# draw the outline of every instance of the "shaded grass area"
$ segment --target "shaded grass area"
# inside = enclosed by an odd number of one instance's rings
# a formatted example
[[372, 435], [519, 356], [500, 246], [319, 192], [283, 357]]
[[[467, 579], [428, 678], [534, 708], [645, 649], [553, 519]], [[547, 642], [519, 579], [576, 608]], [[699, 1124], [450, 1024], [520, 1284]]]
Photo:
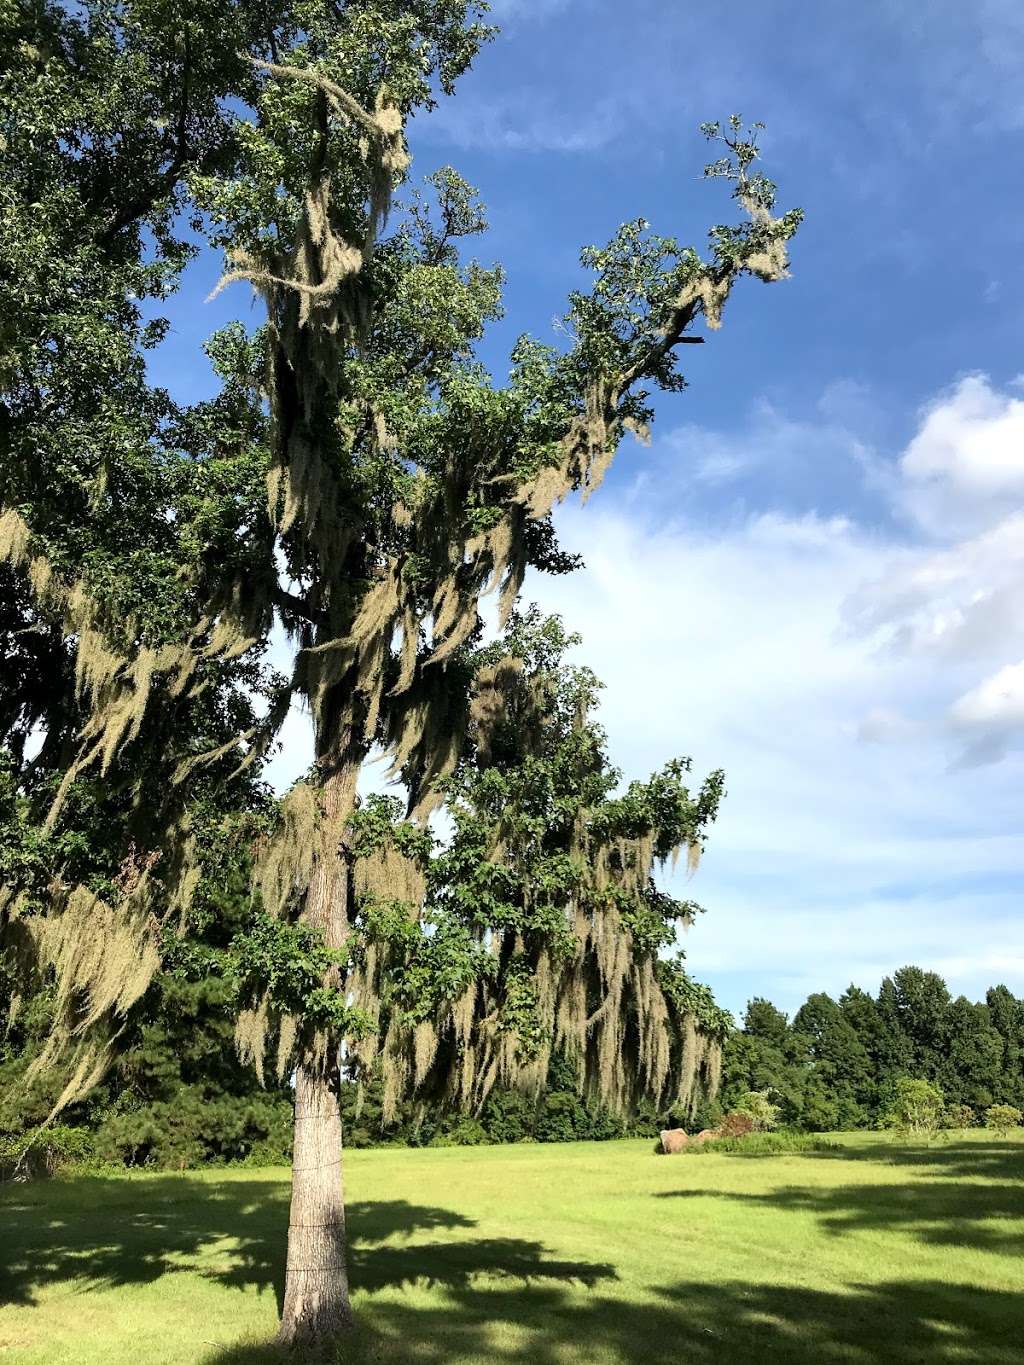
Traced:
[[[347, 1162], [352, 1277], [360, 1326], [341, 1359], [431, 1365], [501, 1361], [533, 1365], [666, 1361], [848, 1365], [878, 1361], [1018, 1365], [1024, 1321], [1024, 1141], [971, 1135], [927, 1146], [860, 1134], [836, 1149], [761, 1157], [709, 1153], [698, 1161], [654, 1157], [647, 1142], [354, 1152]], [[46, 1365], [262, 1365], [279, 1359], [268, 1346], [280, 1302], [288, 1189], [286, 1173], [274, 1171], [76, 1179], [0, 1190], [0, 1360]]]

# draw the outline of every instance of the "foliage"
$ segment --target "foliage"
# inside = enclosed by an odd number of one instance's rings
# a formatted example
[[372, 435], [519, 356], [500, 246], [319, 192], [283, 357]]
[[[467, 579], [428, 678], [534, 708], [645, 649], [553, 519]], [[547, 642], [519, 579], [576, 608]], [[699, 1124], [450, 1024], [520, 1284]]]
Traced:
[[940, 1126], [945, 1110], [945, 1098], [941, 1089], [935, 1084], [924, 1079], [901, 1076], [895, 1078], [886, 1085], [879, 1117], [879, 1127], [892, 1128], [915, 1133], [936, 1131]]
[[728, 1038], [724, 1052], [721, 1102], [724, 1110], [734, 1109], [740, 1104], [743, 1096], [753, 1091], [769, 1091], [780, 1106], [782, 1117], [787, 1121], [796, 1121], [803, 1112], [806, 1063], [800, 1040], [790, 1031], [787, 1017], [764, 1000], [750, 1001], [743, 1020], [743, 1027]]
[[53, 1125], [37, 1133], [29, 1135], [8, 1133], [0, 1133], [0, 1181], [52, 1176], [69, 1167], [84, 1170], [95, 1164], [96, 1152], [95, 1135], [86, 1129], [67, 1125]]
[[1005, 1132], [1021, 1125], [1024, 1120], [1024, 1113], [1013, 1105], [1000, 1104], [991, 1106], [985, 1110], [985, 1126], [1000, 1132]]
[[748, 1115], [752, 1120], [755, 1131], [761, 1132], [773, 1130], [777, 1126], [782, 1107], [771, 1102], [769, 1090], [751, 1091], [742, 1096], [736, 1112]]
[[973, 1116], [995, 1102], [1021, 1105], [1024, 1100], [1022, 1057], [1024, 1007], [1004, 985], [990, 989], [983, 1004], [952, 997], [939, 976], [914, 968], [905, 968], [884, 980], [876, 998], [852, 985], [837, 1001], [823, 993], [812, 994], [790, 1020], [767, 1001], [751, 1000], [741, 1030], [728, 1037], [723, 1058], [722, 1102], [736, 1108], [745, 1090], [769, 1090], [784, 1123], [815, 1131], [860, 1128], [875, 1125], [889, 1102], [893, 1082], [898, 1076], [915, 1075], [940, 1086], [947, 1100], [946, 1127], [970, 1127]]
[[[490, 34], [481, 0], [243, 0], [240, 4], [14, 0], [4, 10], [6, 64], [0, 84], [0, 269], [11, 287], [0, 342], [2, 644], [14, 662], [0, 689], [0, 740], [12, 773], [4, 813], [0, 922], [32, 989], [52, 988], [52, 1029], [31, 1068], [62, 1075], [55, 1111], [87, 1096], [108, 1071], [174, 938], [185, 957], [197, 946], [190, 914], [197, 886], [209, 875], [206, 829], [256, 811], [253, 910], [207, 968], [226, 984], [243, 1057], [293, 1079], [310, 1153], [295, 1152], [296, 1202], [341, 1198], [325, 1145], [338, 1142], [339, 1054], [382, 1074], [385, 1120], [415, 1091], [475, 1113], [498, 1082], [539, 1092], [556, 1049], [578, 1066], [580, 1099], [624, 1112], [645, 1096], [686, 1110], [716, 1085], [721, 1028], [712, 1002], [659, 954], [696, 909], [659, 891], [651, 868], [680, 851], [695, 864], [723, 793], [720, 773], [690, 791], [686, 759], [620, 792], [589, 713], [595, 682], [527, 659], [513, 637], [482, 650], [481, 597], [499, 589], [499, 622], [509, 624], [527, 571], [570, 572], [550, 519], [557, 502], [598, 486], [626, 433], [647, 434], [655, 392], [684, 388], [677, 357], [701, 324], [715, 330], [739, 280], [780, 281], [801, 212], [775, 213], [775, 185], [756, 169], [758, 132], [737, 118], [701, 129], [721, 153], [706, 173], [727, 183], [738, 222], [712, 226], [703, 252], [634, 220], [580, 257], [590, 285], [569, 293], [561, 349], [521, 337], [503, 386], [484, 371], [475, 349], [501, 310], [502, 272], [466, 260], [462, 244], [486, 227], [475, 191], [448, 167], [412, 187], [406, 133], [454, 87]], [[206, 349], [221, 387], [211, 400], [185, 407], [148, 382], [146, 356], [167, 334], [159, 309], [203, 239], [225, 252], [224, 286], [243, 284], [260, 299], [260, 325], [227, 328]], [[304, 1228], [341, 1228], [340, 1207], [330, 1219], [294, 1218], [283, 1335], [322, 1338], [348, 1316], [338, 1275], [317, 1275], [300, 1243], [315, 1243], [341, 1267], [340, 1231], [316, 1240]], [[277, 809], [266, 811], [254, 778], [295, 702], [313, 718], [315, 764]], [[359, 774], [377, 747], [409, 798], [390, 819], [361, 818]], [[121, 1146], [148, 1152], [171, 1114], [116, 1124]], [[456, 827], [451, 848], [431, 859], [425, 820], [444, 802]], [[273, 632], [285, 640], [286, 676], [265, 666]], [[184, 1136], [175, 1150], [184, 1162], [198, 1149]], [[576, 1125], [568, 1107], [551, 1131]]]
[[699, 1143], [689, 1143], [681, 1150], [687, 1154], [724, 1154], [757, 1157], [798, 1153], [837, 1153], [843, 1151], [839, 1143], [815, 1134], [791, 1132], [768, 1132], [750, 1131], [746, 1133], [713, 1137]]
[[[407, 181], [406, 124], [449, 92], [488, 36], [475, 3], [434, 0], [398, 14], [371, 1], [234, 6], [228, 24], [203, 3], [184, 15], [145, 5], [17, 5], [2, 109], [16, 173], [5, 181], [5, 264], [19, 291], [6, 353], [5, 416], [13, 436], [2, 471], [0, 558], [14, 588], [8, 634], [17, 661], [4, 722], [18, 789], [17, 863], [6, 882], [5, 913], [57, 973], [57, 1008], [45, 1060], [69, 1063], [62, 1103], [94, 1086], [162, 954], [158, 925], [186, 909], [205, 862], [197, 802], [247, 804], [232, 765], [266, 754], [293, 698], [305, 699], [315, 720], [317, 765], [275, 824], [258, 873], [267, 916], [240, 929], [234, 953], [243, 1051], [325, 1076], [339, 1043], [380, 1048], [394, 1088], [415, 1083], [428, 1007], [445, 1041], [436, 1065], [463, 1049], [463, 1027], [500, 1012], [501, 1072], [544, 1051], [538, 955], [499, 952], [496, 973], [464, 924], [419, 944], [417, 1009], [388, 1007], [415, 983], [408, 951], [397, 954], [401, 981], [391, 991], [382, 914], [346, 902], [357, 851], [347, 843], [358, 771], [374, 742], [389, 752], [421, 818], [488, 748], [474, 705], [498, 691], [503, 659], [478, 656], [480, 594], [500, 584], [503, 619], [513, 608], [525, 570], [568, 571], [550, 524], [554, 503], [598, 484], [625, 430], [641, 431], [651, 418], [650, 389], [680, 389], [677, 353], [701, 319], [714, 329], [739, 278], [781, 279], [799, 212], [774, 216], [774, 186], [755, 170], [756, 138], [735, 121], [703, 130], [724, 152], [708, 173], [727, 180], [742, 221], [714, 228], [705, 254], [634, 222], [582, 257], [593, 287], [570, 294], [564, 352], [522, 338], [505, 388], [495, 387], [472, 351], [500, 307], [500, 272], [464, 262], [459, 245], [486, 225], [473, 191], [448, 167], [407, 193], [390, 236], [383, 231], [391, 198]], [[612, 863], [585, 914], [615, 916], [649, 966], [632, 1004], [657, 1016], [638, 1032], [650, 1054], [627, 1088], [691, 1072], [649, 1051], [664, 1015], [678, 1014], [684, 979], [651, 964], [678, 907], [624, 887], [644, 861], [682, 846], [695, 856], [722, 789], [715, 778], [691, 801], [679, 762], [595, 812], [593, 855]], [[263, 328], [228, 327], [207, 346], [222, 389], [212, 400], [185, 409], [147, 383], [144, 356], [167, 328], [148, 314], [175, 287], [195, 247], [185, 225], [226, 250], [229, 281], [249, 281], [267, 307]], [[290, 678], [272, 677], [260, 661], [276, 619], [295, 646]], [[615, 1027], [581, 1061], [587, 1085], [609, 1089]], [[74, 940], [84, 920], [107, 925], [108, 950], [85, 962]], [[451, 1072], [466, 1105], [498, 1075], [482, 1055], [472, 1084]], [[544, 867], [552, 891], [569, 891], [570, 853]], [[562, 932], [551, 934], [546, 969], [572, 971]], [[26, 762], [25, 737], [42, 734], [41, 754]], [[350, 984], [368, 999], [352, 1009], [340, 1002]], [[375, 1027], [383, 1005], [391, 1040]]]
[[966, 1104], [954, 1104], [948, 1106], [943, 1117], [942, 1127], [949, 1130], [960, 1130], [975, 1127], [978, 1119], [975, 1110]]
[[717, 1128], [717, 1134], [725, 1138], [741, 1138], [753, 1133], [757, 1130], [757, 1124], [753, 1115], [749, 1112], [738, 1110], [733, 1110], [724, 1115]]
[[[88, 1134], [95, 1159], [122, 1165], [175, 1169], [227, 1162], [280, 1162], [290, 1150], [291, 1097], [287, 1086], [262, 1089], [251, 1070], [238, 1060], [233, 1043], [237, 999], [232, 985], [230, 948], [236, 931], [252, 914], [248, 889], [251, 837], [260, 824], [256, 802], [246, 815], [208, 823], [205, 835], [206, 874], [195, 888], [185, 931], [165, 930], [163, 969], [123, 1022], [120, 1053], [106, 1079], [66, 1111], [68, 1120]], [[63, 1081], [44, 1072], [31, 1077], [31, 1065], [44, 1046], [53, 1022], [53, 990], [45, 985], [24, 1000], [0, 1048], [0, 1130], [16, 1141], [37, 1141], [31, 1130], [46, 1120]]]

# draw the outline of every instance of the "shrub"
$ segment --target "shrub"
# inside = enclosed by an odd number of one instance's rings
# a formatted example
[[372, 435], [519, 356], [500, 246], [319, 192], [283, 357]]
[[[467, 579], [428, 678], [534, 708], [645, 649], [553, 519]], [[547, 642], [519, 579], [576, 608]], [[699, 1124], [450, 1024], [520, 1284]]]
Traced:
[[586, 1135], [588, 1124], [588, 1114], [582, 1101], [575, 1092], [558, 1091], [546, 1093], [542, 1100], [535, 1130], [537, 1140], [543, 1142], [554, 1142], [571, 1141]]
[[492, 1143], [515, 1143], [532, 1139], [537, 1116], [537, 1102], [522, 1093], [509, 1090], [494, 1090], [488, 1100], [480, 1117]]
[[173, 1170], [240, 1162], [263, 1165], [287, 1164], [291, 1149], [291, 1102], [283, 1096], [264, 1093], [245, 1098], [228, 1095], [208, 1096], [201, 1086], [180, 1086], [172, 1100], [153, 1101], [136, 1109], [109, 1112], [102, 1118], [95, 1135], [96, 1149], [105, 1159], [126, 1166]]
[[888, 1088], [879, 1117], [879, 1127], [896, 1129], [914, 1133], [936, 1131], [940, 1126], [945, 1109], [944, 1094], [939, 1086], [924, 1079], [903, 1076], [895, 1079]]
[[56, 1125], [33, 1133], [0, 1135], [0, 1180], [37, 1178], [53, 1176], [63, 1169], [76, 1166], [86, 1166], [95, 1162], [94, 1137], [88, 1130], [69, 1126]]
[[682, 1150], [687, 1154], [710, 1152], [756, 1157], [776, 1155], [794, 1152], [837, 1152], [843, 1150], [840, 1144], [815, 1134], [788, 1132], [749, 1132], [744, 1136], [711, 1138], [701, 1143], [691, 1143]]
[[958, 1130], [973, 1127], [977, 1121], [974, 1109], [969, 1105], [961, 1103], [950, 1105], [946, 1110], [943, 1120], [943, 1128]]
[[1024, 1116], [1019, 1108], [1008, 1104], [995, 1104], [985, 1110], [985, 1126], [990, 1129], [1001, 1132], [1007, 1132], [1021, 1124]]
[[755, 1131], [755, 1121], [751, 1114], [747, 1112], [736, 1110], [725, 1115], [718, 1127], [718, 1132], [721, 1137], [730, 1138], [743, 1138]]
[[432, 1147], [467, 1146], [488, 1145], [490, 1141], [488, 1135], [480, 1121], [471, 1117], [461, 1117], [445, 1131], [437, 1133], [430, 1141], [428, 1145]]
[[820, 1083], [809, 1085], [800, 1114], [800, 1123], [807, 1129], [817, 1132], [833, 1131], [842, 1127], [839, 1105], [834, 1094], [828, 1093]]
[[[698, 1106], [690, 1120], [684, 1125], [693, 1133], [718, 1127], [722, 1120], [724, 1112], [722, 1106], [717, 1099], [713, 1100], [704, 1099]], [[662, 1124], [661, 1127], [673, 1125]]]
[[777, 1125], [781, 1110], [780, 1106], [772, 1103], [769, 1098], [770, 1090], [750, 1091], [741, 1096], [735, 1112], [749, 1115], [752, 1121], [754, 1131], [760, 1132], [773, 1130]]

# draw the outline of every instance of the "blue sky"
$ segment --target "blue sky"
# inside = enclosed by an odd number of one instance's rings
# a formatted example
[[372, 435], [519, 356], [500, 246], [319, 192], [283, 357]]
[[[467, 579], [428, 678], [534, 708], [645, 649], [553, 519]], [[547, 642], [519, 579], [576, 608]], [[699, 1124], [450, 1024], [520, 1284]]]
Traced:
[[[724, 187], [702, 182], [699, 122], [737, 112], [766, 122], [764, 168], [780, 185], [780, 203], [806, 209], [788, 282], [768, 287], [750, 281], [733, 295], [722, 331], [684, 354], [690, 390], [661, 401], [652, 447], [625, 446], [603, 488], [587, 505], [560, 509], [560, 531], [588, 564], [574, 579], [529, 582], [527, 592], [585, 634], [584, 656], [607, 682], [603, 711], [614, 757], [628, 775], [641, 775], [676, 753], [727, 770], [729, 795], [705, 861], [688, 891], [709, 909], [685, 941], [691, 967], [735, 1010], [757, 992], [792, 1010], [810, 990], [868, 986], [907, 961], [942, 970], [955, 990], [975, 994], [998, 979], [1023, 992], [1021, 800], [1024, 740], [1024, 219], [1019, 170], [1024, 161], [1024, 9], [1017, 0], [865, 0], [860, 4], [736, 0], [726, 8], [673, 0], [501, 0], [493, 6], [504, 29], [450, 102], [410, 130], [416, 176], [449, 162], [480, 188], [493, 224], [478, 253], [507, 267], [507, 314], [483, 352], [497, 373], [520, 330], [547, 337], [579, 275], [578, 247], [606, 240], [623, 219], [646, 216], [656, 230], [701, 245], [706, 226], [727, 213]], [[205, 256], [192, 271], [155, 373], [185, 398], [209, 389], [197, 343], [230, 316], [256, 317], [240, 287], [203, 305], [219, 264]], [[274, 770], [283, 779], [307, 758], [299, 720]]]

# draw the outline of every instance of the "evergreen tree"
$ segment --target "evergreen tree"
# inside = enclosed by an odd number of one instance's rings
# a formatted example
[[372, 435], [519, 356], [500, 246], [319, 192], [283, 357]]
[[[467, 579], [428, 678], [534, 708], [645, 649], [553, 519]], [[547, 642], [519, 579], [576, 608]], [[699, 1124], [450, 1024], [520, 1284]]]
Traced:
[[743, 1030], [748, 1035], [780, 1047], [784, 1046], [789, 1035], [790, 1027], [788, 1017], [769, 1001], [760, 997], [754, 997], [747, 1005], [743, 1021]]
[[900, 1009], [899, 995], [891, 978], [885, 977], [881, 983], [877, 999], [874, 1003], [874, 1011], [878, 1024], [875, 1040], [874, 1054], [879, 1077], [888, 1078], [911, 1073], [914, 1066], [914, 1054], [913, 1041], [904, 1029]]
[[722, 1104], [728, 1111], [741, 1106], [744, 1096], [752, 1092], [768, 1092], [770, 1098], [778, 1100], [784, 1122], [799, 1123], [803, 1119], [807, 1078], [802, 1042], [791, 1030], [788, 1017], [768, 1001], [759, 997], [749, 1002], [744, 1015], [742, 1029], [729, 1036], [723, 1061]]

